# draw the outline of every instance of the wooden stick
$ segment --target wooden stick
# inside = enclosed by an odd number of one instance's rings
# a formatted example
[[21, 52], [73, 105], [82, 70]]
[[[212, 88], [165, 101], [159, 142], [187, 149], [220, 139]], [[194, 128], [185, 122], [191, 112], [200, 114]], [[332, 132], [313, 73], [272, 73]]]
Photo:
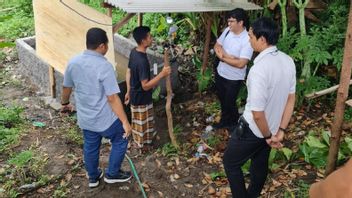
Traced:
[[143, 24], [143, 13], [138, 13], [137, 16], [137, 24], [138, 26], [142, 26]]
[[50, 87], [50, 91], [52, 98], [56, 98], [56, 87], [55, 72], [54, 67], [50, 66], [49, 67], [49, 79]]
[[[172, 94], [172, 89], [170, 76], [169, 74], [166, 78], [166, 86], [167, 94], [166, 103], [165, 107], [167, 116], [168, 126], [169, 135], [172, 143], [174, 147], [178, 149], [179, 147], [177, 143], [176, 137], [175, 137], [173, 129], [173, 120], [171, 110]], [[170, 67], [169, 57], [168, 53], [168, 49], [165, 49], [164, 52], [164, 67]]]
[[129, 13], [117, 23], [113, 26], [113, 33], [115, 33], [124, 25], [136, 14], [134, 13]]
[[349, 83], [351, 78], [352, 58], [352, 53], [351, 55], [352, 47], [352, 5], [350, 5], [349, 11], [347, 28], [344, 47], [344, 53], [341, 71], [340, 80], [340, 86], [337, 93], [336, 105], [335, 108], [333, 126], [332, 124], [331, 131], [330, 144], [328, 157], [327, 164], [325, 172], [325, 176], [327, 176], [331, 173], [336, 169], [336, 165], [340, 143], [340, 139], [342, 130], [343, 118], [344, 120], [345, 103], [347, 99], [349, 91]]
[[[313, 99], [319, 97], [323, 95], [325, 95], [332, 92], [336, 91], [339, 87], [339, 85], [335, 85], [335, 86], [319, 91], [305, 95], [305, 97], [309, 99]], [[350, 80], [349, 83], [350, 86], [352, 84], [352, 80]]]
[[208, 63], [209, 52], [211, 35], [211, 28], [213, 21], [212, 13], [203, 13], [204, 19], [205, 17], [206, 25], [206, 32], [204, 48], [203, 54], [202, 67], [202, 73], [204, 76], [204, 73], [206, 70]]

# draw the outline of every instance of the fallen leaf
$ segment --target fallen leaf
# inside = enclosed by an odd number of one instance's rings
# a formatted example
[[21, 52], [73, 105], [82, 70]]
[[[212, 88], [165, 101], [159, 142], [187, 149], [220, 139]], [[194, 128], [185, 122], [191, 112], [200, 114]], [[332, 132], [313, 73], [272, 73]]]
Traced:
[[185, 183], [184, 185], [189, 188], [193, 188], [193, 185], [188, 183]]
[[211, 186], [209, 186], [208, 190], [208, 194], [211, 195], [215, 194], [216, 192], [216, 190]]
[[155, 160], [157, 164], [158, 169], [159, 168], [161, 167], [161, 162], [157, 159]]
[[70, 174], [66, 174], [65, 177], [65, 179], [68, 183], [72, 178], [72, 174], [68, 173]]
[[174, 175], [174, 179], [176, 179], [176, 180], [180, 178], [180, 176], [179, 175], [175, 173]]
[[81, 186], [77, 185], [72, 186], [75, 188], [73, 189], [76, 189], [81, 188], [79, 187]]
[[75, 161], [75, 160], [72, 159], [68, 161], [67, 164], [69, 165], [73, 165]]
[[160, 197], [163, 198], [164, 196], [162, 192], [158, 191], [157, 191]]

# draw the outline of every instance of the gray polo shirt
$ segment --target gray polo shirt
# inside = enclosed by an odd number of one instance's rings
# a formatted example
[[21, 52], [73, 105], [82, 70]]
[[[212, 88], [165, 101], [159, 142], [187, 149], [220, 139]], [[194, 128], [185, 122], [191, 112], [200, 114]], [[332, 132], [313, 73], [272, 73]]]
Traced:
[[74, 87], [74, 94], [76, 105], [78, 121], [78, 125], [82, 129], [88, 130], [96, 132], [101, 132], [109, 128], [117, 118], [110, 105], [107, 100], [107, 96], [119, 93], [120, 92], [113, 67], [103, 55], [91, 50], [85, 50], [82, 54], [78, 55], [70, 60], [65, 72], [63, 86], [66, 87]]

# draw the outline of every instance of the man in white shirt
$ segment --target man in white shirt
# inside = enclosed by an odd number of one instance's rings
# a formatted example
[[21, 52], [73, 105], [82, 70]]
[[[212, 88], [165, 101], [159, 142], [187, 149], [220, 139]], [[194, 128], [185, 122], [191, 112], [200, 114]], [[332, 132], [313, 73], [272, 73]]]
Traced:
[[246, 74], [246, 65], [251, 58], [253, 53], [253, 50], [249, 42], [249, 38], [247, 30], [249, 21], [246, 12], [242, 9], [238, 8], [229, 12], [227, 16], [228, 27], [224, 31], [218, 39], [214, 47], [216, 54], [220, 61], [217, 67], [215, 78], [215, 83], [218, 99], [219, 97], [221, 108], [221, 118], [220, 122], [213, 125], [214, 129], [226, 128], [231, 129], [236, 123], [239, 117], [238, 110], [236, 104], [236, 99]]
[[[271, 148], [277, 148], [282, 147], [282, 141], [294, 108], [295, 100], [296, 73], [294, 62], [289, 56], [278, 50], [275, 46], [278, 40], [279, 34], [277, 26], [271, 19], [265, 18], [260, 18], [253, 23], [249, 31], [250, 43], [254, 50], [261, 53], [254, 59], [254, 64], [249, 73], [247, 81], [248, 95], [244, 113], [240, 118], [238, 123], [229, 141], [227, 149], [224, 154], [224, 166], [230, 185], [233, 197], [259, 197], [266, 179], [268, 171], [268, 160]], [[241, 166], [251, 158], [250, 177], [251, 182], [246, 190]]]

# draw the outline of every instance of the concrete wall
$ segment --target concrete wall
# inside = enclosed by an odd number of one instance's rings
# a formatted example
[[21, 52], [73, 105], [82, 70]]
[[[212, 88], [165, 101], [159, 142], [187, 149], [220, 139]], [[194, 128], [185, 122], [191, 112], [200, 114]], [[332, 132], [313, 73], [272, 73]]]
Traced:
[[[38, 87], [39, 91], [44, 93], [44, 95], [50, 95], [49, 70], [49, 65], [41, 59], [36, 55], [35, 46], [35, 37], [26, 37], [28, 38], [17, 39], [16, 43], [19, 59], [19, 63], [17, 69], [16, 67], [17, 72], [26, 77], [35, 85]], [[136, 46], [135, 42], [116, 34], [114, 36], [114, 44], [115, 52], [128, 59], [130, 51]], [[163, 59], [162, 55], [152, 51], [148, 50], [148, 57], [152, 68], [153, 63], [158, 63], [162, 68]], [[57, 98], [60, 99], [63, 79], [63, 75], [59, 72], [55, 71], [56, 84], [56, 88]], [[172, 63], [172, 84], [174, 90], [178, 87], [178, 76], [177, 63]], [[120, 97], [124, 96], [125, 91], [126, 87], [125, 82], [119, 82], [120, 87], [122, 91]], [[163, 79], [160, 83], [162, 93], [165, 93], [165, 82]], [[162, 69], [160, 67], [159, 71]]]

